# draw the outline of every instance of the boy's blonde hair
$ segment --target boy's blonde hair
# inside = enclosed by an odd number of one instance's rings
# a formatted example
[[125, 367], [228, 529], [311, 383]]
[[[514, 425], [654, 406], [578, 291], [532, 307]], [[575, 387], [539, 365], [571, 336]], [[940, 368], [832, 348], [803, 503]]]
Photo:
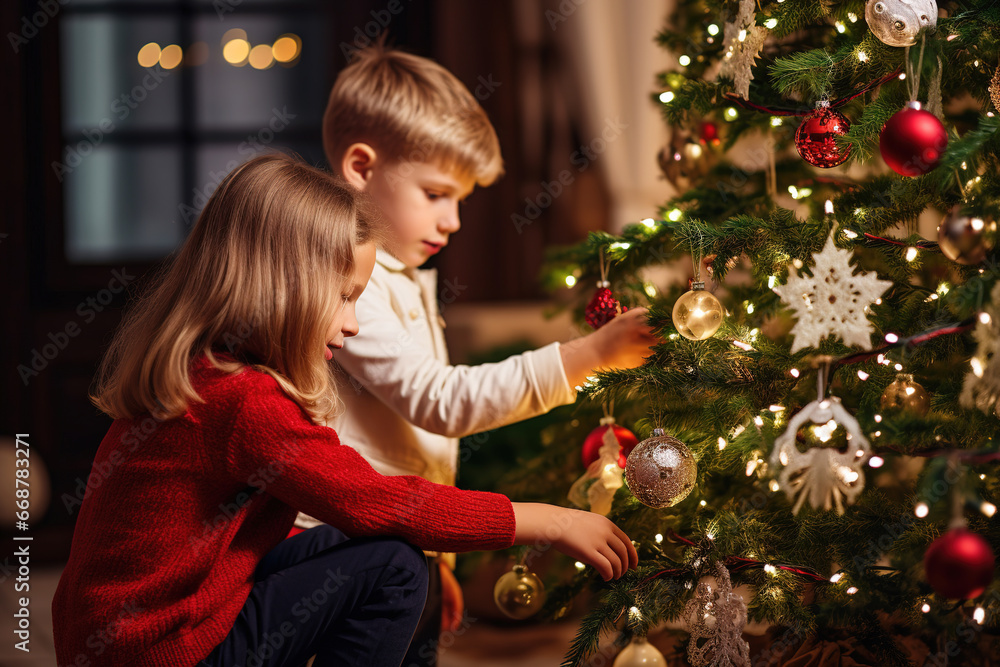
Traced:
[[339, 171], [341, 161], [348, 147], [357, 142], [367, 143], [391, 161], [434, 163], [442, 169], [470, 177], [480, 186], [489, 186], [503, 173], [503, 167], [498, 138], [485, 112], [471, 93], [453, 74], [431, 60], [387, 47], [380, 42], [356, 52], [352, 61], [339, 75], [331, 92], [323, 121], [323, 140], [326, 156], [332, 168]]
[[[330, 366], [322, 356], [328, 331], [354, 276], [355, 246], [374, 241], [379, 231], [375, 210], [365, 197], [338, 178], [288, 156], [278, 154], [256, 157], [232, 171], [212, 195], [175, 259], [157, 276], [123, 322], [101, 363], [92, 402], [112, 418], [130, 418], [146, 412], [161, 420], [183, 415], [191, 401], [201, 401], [189, 379], [189, 366], [194, 357], [204, 352], [215, 367], [230, 373], [249, 365], [270, 375], [318, 423], [334, 415], [339, 405]], [[215, 352], [228, 351], [238, 360], [235, 364], [215, 356]]]

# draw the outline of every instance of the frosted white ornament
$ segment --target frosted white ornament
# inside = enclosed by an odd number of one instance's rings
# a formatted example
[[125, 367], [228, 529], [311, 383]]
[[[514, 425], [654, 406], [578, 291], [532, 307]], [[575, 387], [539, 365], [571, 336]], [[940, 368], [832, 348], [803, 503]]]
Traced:
[[[842, 405], [836, 396], [811, 402], [790, 419], [787, 429], [775, 440], [770, 459], [771, 466], [776, 469], [782, 466], [778, 481], [793, 505], [795, 515], [807, 500], [812, 507], [825, 510], [836, 509], [838, 514], [843, 514], [843, 503], [852, 504], [864, 487], [864, 465], [872, 453], [870, 444], [857, 421]], [[799, 451], [796, 442], [796, 434], [807, 421], [831, 431], [837, 427], [844, 427], [848, 434], [848, 445], [844, 453], [833, 447], [815, 447], [805, 452]]]
[[610, 511], [615, 493], [623, 484], [623, 469], [618, 465], [621, 445], [616, 436], [613, 428], [607, 428], [603, 436], [598, 458], [589, 465], [586, 472], [571, 485], [568, 496], [569, 500], [579, 507], [584, 508], [589, 507], [590, 511], [606, 516]]
[[741, 636], [747, 621], [747, 607], [743, 597], [733, 591], [728, 570], [722, 563], [717, 562], [714, 569], [715, 587], [706, 579], [699, 582], [694, 596], [686, 605], [682, 613], [682, 619], [686, 622], [690, 636], [687, 654], [688, 660], [693, 667], [750, 667], [749, 645]]
[[996, 283], [990, 294], [990, 303], [985, 306], [983, 311], [986, 316], [981, 315], [974, 331], [974, 337], [978, 343], [975, 353], [970, 361], [972, 370], [965, 377], [960, 403], [963, 407], [978, 409], [988, 414], [993, 411], [1000, 418], [1000, 311], [1000, 283]]
[[622, 650], [614, 661], [613, 667], [668, 667], [665, 658], [653, 645], [649, 644], [645, 637], [637, 637]]
[[865, 17], [869, 28], [878, 39], [889, 46], [902, 47], [914, 45], [921, 30], [936, 27], [938, 8], [935, 0], [868, 0], [865, 10]]
[[841, 337], [845, 345], [857, 345], [865, 349], [871, 349], [870, 337], [873, 330], [865, 311], [894, 283], [877, 278], [877, 274], [864, 272], [854, 275], [849, 262], [853, 252], [836, 248], [831, 234], [822, 251], [813, 255], [812, 277], [790, 271], [787, 284], [773, 288], [784, 303], [794, 310], [799, 319], [791, 331], [794, 337], [792, 353], [810, 346], [817, 347], [824, 336], [833, 335]]

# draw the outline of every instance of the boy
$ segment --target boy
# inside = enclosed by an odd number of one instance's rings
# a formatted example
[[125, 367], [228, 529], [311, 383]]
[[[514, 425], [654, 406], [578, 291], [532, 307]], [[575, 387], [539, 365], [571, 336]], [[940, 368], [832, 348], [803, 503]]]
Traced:
[[[377, 256], [373, 276], [356, 309], [361, 332], [334, 355], [351, 380], [341, 393], [347, 410], [332, 426], [382, 474], [415, 474], [439, 483], [454, 484], [458, 455], [458, 438], [538, 415], [575, 400], [574, 388], [598, 367], [637, 367], [656, 341], [645, 321], [645, 308], [630, 309], [597, 331], [566, 345], [555, 343], [501, 362], [473, 367], [450, 365], [436, 300], [436, 272], [416, 269], [444, 247], [460, 226], [458, 205], [477, 185], [488, 186], [503, 172], [498, 139], [483, 109], [464, 85], [440, 65], [423, 58], [377, 45], [358, 52], [350, 65], [341, 72], [332, 90], [323, 123], [324, 150], [333, 171], [372, 196], [386, 218], [389, 235]], [[438, 630], [457, 630], [462, 618], [461, 590], [452, 573], [453, 555], [431, 554], [428, 603], [403, 665], [435, 664]], [[316, 525], [300, 514], [299, 527]]]

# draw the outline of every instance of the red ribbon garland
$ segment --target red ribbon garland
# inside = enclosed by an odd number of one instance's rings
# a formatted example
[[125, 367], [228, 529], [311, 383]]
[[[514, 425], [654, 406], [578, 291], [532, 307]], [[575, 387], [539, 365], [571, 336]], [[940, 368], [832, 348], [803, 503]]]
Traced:
[[831, 372], [843, 365], [862, 362], [878, 356], [898, 347], [911, 347], [922, 344], [937, 337], [965, 332], [973, 328], [977, 320], [976, 315], [956, 324], [947, 325], [926, 331], [890, 344], [885, 345], [875, 350], [847, 355], [831, 362]]
[[[768, 108], [754, 103], [740, 97], [734, 92], [727, 92], [724, 96], [729, 100], [745, 108], [767, 113], [776, 116], [806, 116], [815, 112], [816, 108], [804, 110], [785, 110]], [[886, 75], [875, 81], [871, 82], [854, 94], [829, 103], [829, 108], [833, 109], [844, 105], [862, 95], [898, 76], [903, 71], [900, 67], [893, 72]]]

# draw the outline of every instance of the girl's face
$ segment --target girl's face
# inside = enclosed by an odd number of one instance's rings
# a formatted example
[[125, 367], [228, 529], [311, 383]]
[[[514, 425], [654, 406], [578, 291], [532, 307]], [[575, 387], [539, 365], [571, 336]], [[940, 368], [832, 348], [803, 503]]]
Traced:
[[371, 243], [356, 247], [355, 252], [355, 269], [352, 281], [348, 288], [350, 292], [342, 296], [343, 304], [334, 317], [329, 328], [326, 341], [325, 356], [328, 361], [333, 358], [333, 350], [342, 348], [346, 337], [350, 337], [358, 334], [359, 328], [355, 312], [355, 305], [370, 279], [375, 263], [375, 246]]

